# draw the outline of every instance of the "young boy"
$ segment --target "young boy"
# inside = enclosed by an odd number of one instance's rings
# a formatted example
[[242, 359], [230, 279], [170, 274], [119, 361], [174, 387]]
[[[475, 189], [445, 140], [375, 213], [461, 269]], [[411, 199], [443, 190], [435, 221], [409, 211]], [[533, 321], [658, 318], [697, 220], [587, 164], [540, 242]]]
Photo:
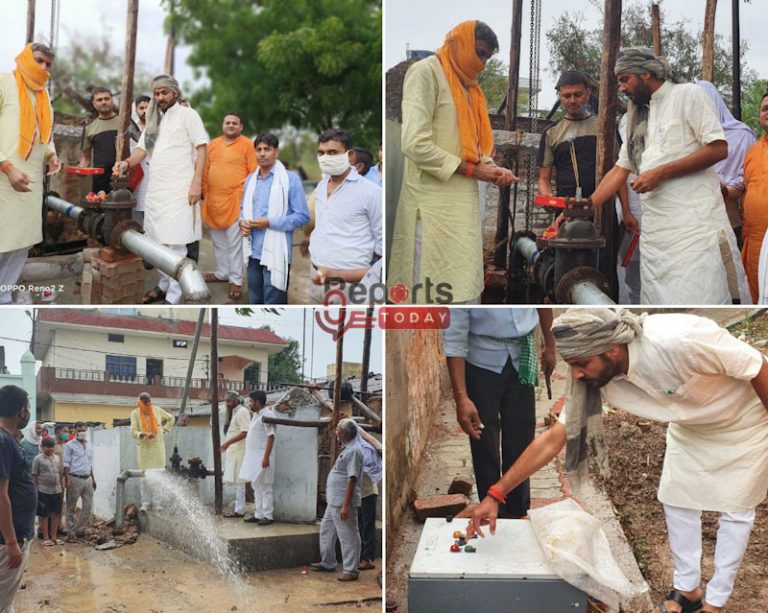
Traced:
[[[63, 545], [65, 541], [58, 539], [59, 518], [61, 514], [63, 489], [63, 475], [62, 464], [58, 456], [54, 452], [54, 440], [49, 438], [42, 441], [42, 452], [34, 459], [32, 469], [32, 477], [38, 492], [38, 509], [37, 513], [43, 536], [43, 546]], [[50, 517], [50, 532], [49, 529], [49, 515]]]

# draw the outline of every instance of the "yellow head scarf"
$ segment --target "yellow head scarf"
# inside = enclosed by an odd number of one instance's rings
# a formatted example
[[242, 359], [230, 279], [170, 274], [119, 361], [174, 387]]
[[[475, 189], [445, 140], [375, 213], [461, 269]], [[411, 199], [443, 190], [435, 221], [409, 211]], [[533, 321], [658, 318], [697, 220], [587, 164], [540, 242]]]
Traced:
[[151, 433], [156, 436], [158, 432], [158, 427], [154, 407], [152, 403], [148, 405], [142, 402], [140, 398], [137, 401], [136, 408], [139, 409], [142, 429], [142, 432]]
[[[52, 136], [52, 112], [50, 100], [45, 86], [50, 74], [47, 70], [35, 62], [31, 43], [26, 45], [24, 49], [15, 59], [17, 68], [14, 72], [17, 85], [20, 110], [20, 123], [18, 152], [20, 157], [27, 161], [38, 136], [40, 143], [50, 143]], [[36, 102], [36, 109], [33, 105], [28, 92], [28, 88], [35, 92]]]
[[478, 84], [477, 79], [484, 66], [475, 49], [475, 20], [462, 22], [447, 34], [444, 44], [438, 49], [437, 54], [449, 84], [456, 109], [462, 149], [462, 157], [465, 162], [478, 163], [481, 155], [489, 156], [493, 147], [493, 137], [484, 94]]

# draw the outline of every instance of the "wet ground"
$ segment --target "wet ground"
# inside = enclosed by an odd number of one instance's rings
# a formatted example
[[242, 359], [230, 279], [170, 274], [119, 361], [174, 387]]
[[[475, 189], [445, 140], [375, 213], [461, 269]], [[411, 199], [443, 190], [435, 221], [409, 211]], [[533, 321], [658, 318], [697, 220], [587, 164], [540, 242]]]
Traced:
[[[304, 236], [301, 231], [296, 231], [293, 238], [292, 259], [288, 291], [288, 304], [307, 304], [309, 288], [309, 259], [302, 256], [299, 248]], [[81, 304], [78, 281], [76, 276], [49, 282], [41, 281], [34, 285], [57, 287], [55, 301], [44, 300], [41, 292], [30, 292], [24, 298], [38, 304], [55, 304], [62, 305]], [[248, 305], [247, 281], [244, 269], [242, 296], [240, 300], [233, 300], [228, 297], [228, 283], [209, 283], [208, 287], [211, 293], [210, 305]], [[213, 245], [208, 231], [204, 230], [200, 248], [200, 267], [203, 272], [212, 272], [216, 269]], [[159, 274], [156, 270], [145, 270], [145, 291], [149, 291], [157, 285]]]
[[312, 611], [379, 611], [381, 607], [381, 591], [377, 581], [377, 571], [362, 572], [358, 581], [345, 583], [336, 581], [337, 574], [309, 572], [304, 576], [299, 568], [248, 573], [238, 585], [218, 574], [210, 567], [143, 534], [135, 544], [108, 551], [97, 551], [86, 543], [45, 548], [38, 542], [34, 542], [25, 576], [26, 588], [19, 592], [14, 602], [16, 612], [117, 613], [174, 613], [235, 611], [297, 613]]

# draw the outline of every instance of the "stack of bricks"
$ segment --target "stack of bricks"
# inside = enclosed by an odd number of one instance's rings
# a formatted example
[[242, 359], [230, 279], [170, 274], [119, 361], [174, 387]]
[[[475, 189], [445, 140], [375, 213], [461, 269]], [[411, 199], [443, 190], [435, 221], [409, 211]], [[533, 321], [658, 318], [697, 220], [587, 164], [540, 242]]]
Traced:
[[138, 256], [131, 254], [124, 255], [109, 247], [96, 250], [85, 250], [91, 253], [84, 254], [85, 263], [81, 285], [81, 296], [83, 304], [141, 304], [144, 291], [144, 271], [143, 260]]

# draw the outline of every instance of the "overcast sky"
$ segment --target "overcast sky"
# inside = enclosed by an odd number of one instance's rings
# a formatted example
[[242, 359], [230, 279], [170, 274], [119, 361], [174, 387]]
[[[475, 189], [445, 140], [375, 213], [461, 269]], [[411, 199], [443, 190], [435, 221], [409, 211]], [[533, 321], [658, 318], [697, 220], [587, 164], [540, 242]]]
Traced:
[[[407, 43], [413, 49], [435, 50], [441, 45], [447, 32], [460, 22], [470, 19], [485, 21], [493, 28], [499, 38], [500, 50], [497, 56], [507, 65], [509, 60], [512, 0], [400, 0], [385, 0], [385, 70], [404, 60]], [[540, 61], [542, 88], [539, 98], [539, 108], [550, 108], [555, 102], [554, 80], [547, 69], [549, 61], [545, 33], [552, 22], [565, 12], [582, 12], [584, 26], [589, 30], [602, 24], [601, 12], [584, 0], [542, 0]], [[745, 59], [748, 65], [758, 72], [759, 78], [768, 79], [768, 25], [767, 0], [752, 0], [751, 4], [741, 3], [741, 39], [749, 42], [750, 47]], [[661, 5], [667, 21], [674, 22], [686, 18], [693, 33], [703, 29], [704, 0], [662, 0]], [[520, 76], [527, 78], [529, 74], [530, 48], [530, 0], [524, 0], [523, 13]], [[731, 40], [731, 3], [720, 1], [716, 15], [716, 33], [723, 35], [726, 42]]]
[[[113, 42], [112, 49], [122, 57], [124, 52], [127, 11], [125, 0], [60, 0], [58, 49], [65, 49], [73, 38], [99, 37], [105, 31]], [[163, 31], [163, 23], [166, 13], [159, 0], [141, 0], [139, 6], [136, 62], [141, 64], [152, 74], [163, 73], [167, 37]], [[14, 59], [25, 44], [27, 0], [2, 0], [3, 35], [0, 39], [0, 73], [14, 69]], [[51, 38], [51, 0], [37, 0], [36, 5], [35, 39], [48, 42]], [[192, 70], [185, 64], [190, 49], [177, 45], [175, 60], [175, 75], [181, 84], [193, 81]]]
[[[315, 378], [325, 377], [327, 364], [335, 363], [336, 346], [329, 334], [325, 332], [315, 323], [312, 315], [313, 309], [285, 308], [277, 315], [266, 314], [258, 307], [253, 307], [254, 313], [253, 317], [244, 317], [236, 314], [233, 309], [219, 309], [220, 323], [248, 327], [260, 327], [267, 324], [279, 335], [287, 339], [294, 339], [299, 341], [301, 351], [304, 312], [306, 311], [305, 376], [311, 376]], [[15, 308], [1, 307], [0, 312], [0, 345], [5, 347], [6, 363], [11, 373], [20, 374], [20, 357], [28, 349], [32, 331], [31, 319], [25, 312], [28, 308]], [[344, 337], [344, 360], [348, 362], [362, 362], [363, 330], [348, 330]], [[380, 328], [374, 328], [372, 335], [370, 369], [377, 373], [382, 373], [382, 336]]]

